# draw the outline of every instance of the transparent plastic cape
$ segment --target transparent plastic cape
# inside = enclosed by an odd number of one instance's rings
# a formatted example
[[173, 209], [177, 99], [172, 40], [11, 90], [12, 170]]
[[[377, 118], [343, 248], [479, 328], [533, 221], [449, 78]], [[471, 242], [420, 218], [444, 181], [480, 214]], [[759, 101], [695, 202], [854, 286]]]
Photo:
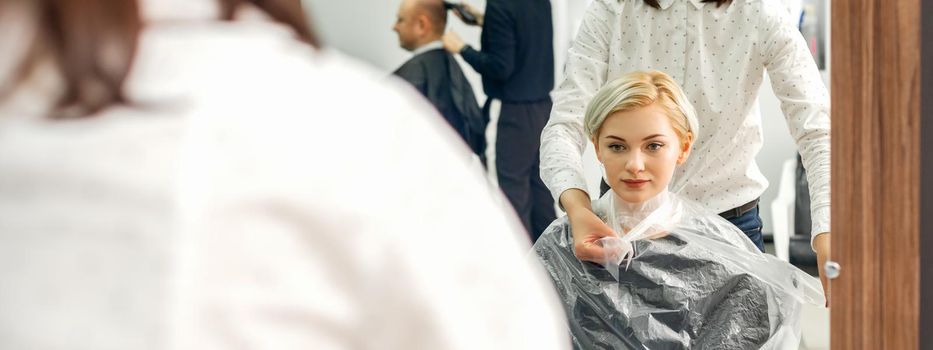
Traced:
[[582, 349], [798, 349], [800, 333], [800, 310], [804, 303], [823, 306], [824, 300], [819, 280], [772, 255], [761, 253], [741, 230], [697, 203], [666, 191], [640, 205], [628, 205], [611, 191], [593, 203], [594, 212], [622, 236], [599, 241], [610, 252], [603, 265], [580, 261], [574, 256], [572, 233], [567, 217], [559, 218], [546, 229], [533, 248], [557, 288], [567, 315], [574, 347]]

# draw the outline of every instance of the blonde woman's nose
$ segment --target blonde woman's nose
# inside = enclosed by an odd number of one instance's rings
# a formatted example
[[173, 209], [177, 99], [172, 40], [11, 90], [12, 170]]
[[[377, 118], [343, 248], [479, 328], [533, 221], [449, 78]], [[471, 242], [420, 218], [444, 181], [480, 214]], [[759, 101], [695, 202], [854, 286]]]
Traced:
[[644, 171], [644, 158], [641, 152], [632, 152], [626, 161], [626, 165], [625, 170], [632, 174], [638, 174]]

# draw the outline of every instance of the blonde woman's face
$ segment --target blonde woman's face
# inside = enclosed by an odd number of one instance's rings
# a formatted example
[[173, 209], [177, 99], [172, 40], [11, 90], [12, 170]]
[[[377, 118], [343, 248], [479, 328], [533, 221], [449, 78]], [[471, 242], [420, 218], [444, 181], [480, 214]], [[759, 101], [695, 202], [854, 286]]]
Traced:
[[681, 142], [663, 108], [655, 104], [635, 110], [616, 112], [608, 116], [603, 123], [594, 142], [597, 158], [605, 167], [607, 183], [620, 198], [629, 203], [642, 203], [666, 189], [672, 177], [676, 165], [681, 164], [686, 160], [690, 141]]

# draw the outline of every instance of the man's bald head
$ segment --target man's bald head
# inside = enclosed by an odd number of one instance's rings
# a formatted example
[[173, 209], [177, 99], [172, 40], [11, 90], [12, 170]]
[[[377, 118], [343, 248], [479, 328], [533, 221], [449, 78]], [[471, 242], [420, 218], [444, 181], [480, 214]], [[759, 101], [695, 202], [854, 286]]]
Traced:
[[414, 2], [416, 12], [425, 15], [430, 22], [434, 33], [439, 35], [443, 35], [447, 21], [447, 11], [443, 4], [443, 0], [409, 0]]
[[447, 18], [447, 13], [442, 0], [403, 0], [399, 8], [397, 21], [393, 29], [398, 33], [401, 46], [406, 49], [413, 50], [423, 45], [439, 39], [444, 34]]

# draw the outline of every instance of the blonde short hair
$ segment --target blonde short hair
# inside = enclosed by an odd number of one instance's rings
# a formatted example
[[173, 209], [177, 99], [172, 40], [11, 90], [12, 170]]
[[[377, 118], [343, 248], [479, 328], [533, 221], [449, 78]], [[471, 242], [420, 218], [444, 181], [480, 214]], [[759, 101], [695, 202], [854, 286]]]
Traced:
[[657, 103], [664, 109], [672, 125], [682, 142], [686, 141], [688, 133], [692, 134], [695, 140], [698, 130], [696, 112], [678, 84], [668, 75], [660, 71], [652, 70], [648, 71], [637, 71], [629, 73], [606, 84], [597, 92], [587, 107], [584, 122], [585, 131], [591, 140], [596, 137], [606, 117], [616, 112], [633, 110]]

